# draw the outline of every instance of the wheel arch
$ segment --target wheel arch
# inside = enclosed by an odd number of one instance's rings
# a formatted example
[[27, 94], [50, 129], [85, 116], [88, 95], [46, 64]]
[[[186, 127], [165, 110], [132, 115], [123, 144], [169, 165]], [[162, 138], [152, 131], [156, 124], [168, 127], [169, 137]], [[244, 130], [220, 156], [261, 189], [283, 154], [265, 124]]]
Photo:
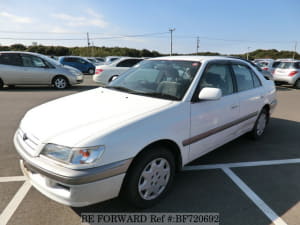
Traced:
[[269, 122], [270, 116], [270, 108], [271, 110], [270, 104], [265, 104], [262, 108], [261, 112], [262, 110], [266, 110], [267, 114], [267, 124]]
[[151, 143], [146, 146], [140, 151], [138, 153], [133, 159], [130, 166], [129, 165], [129, 169], [134, 166], [135, 161], [139, 159], [144, 152], [149, 151], [157, 146], [163, 146], [170, 151], [173, 155], [175, 159], [175, 163], [176, 171], [177, 171], [181, 170], [182, 166], [182, 157], [180, 149], [176, 142], [173, 141], [168, 139], [162, 139]]

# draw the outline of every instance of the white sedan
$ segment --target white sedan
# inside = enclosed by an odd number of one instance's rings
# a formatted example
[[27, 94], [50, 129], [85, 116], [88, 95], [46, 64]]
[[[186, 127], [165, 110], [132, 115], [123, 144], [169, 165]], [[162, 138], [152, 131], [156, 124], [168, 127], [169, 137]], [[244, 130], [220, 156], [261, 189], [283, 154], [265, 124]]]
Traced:
[[101, 84], [101, 85], [105, 85], [112, 81], [114, 79], [115, 79], [121, 74], [130, 69], [130, 68], [138, 63], [143, 60], [143, 58], [123, 57], [122, 57], [118, 59], [109, 64], [101, 65], [96, 66], [95, 74], [93, 76], [93, 81], [94, 81]]
[[177, 57], [164, 57], [147, 60], [142, 62], [107, 86], [61, 98], [34, 108], [27, 112], [22, 120], [14, 138], [14, 144], [21, 157], [21, 167], [24, 173], [41, 193], [58, 202], [73, 206], [84, 206], [123, 195], [127, 201], [137, 207], [149, 207], [156, 203], [166, 194], [172, 183], [175, 172], [193, 160], [246, 133], [250, 133], [254, 139], [262, 136], [276, 103], [274, 81], [266, 80], [257, 69], [244, 60], [224, 57], [180, 56]]

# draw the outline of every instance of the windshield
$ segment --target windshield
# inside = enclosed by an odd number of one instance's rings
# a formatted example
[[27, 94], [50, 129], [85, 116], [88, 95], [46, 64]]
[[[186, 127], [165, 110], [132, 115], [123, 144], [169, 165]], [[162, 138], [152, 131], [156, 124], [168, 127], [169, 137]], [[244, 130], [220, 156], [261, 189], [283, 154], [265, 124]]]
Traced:
[[189, 61], [153, 60], [146, 60], [136, 65], [132, 68], [123, 74], [117, 79], [112, 81], [106, 88], [114, 89], [128, 93], [142, 95], [159, 98], [175, 100], [181, 100], [185, 94], [190, 85], [194, 78], [201, 64], [200, 62]]
[[281, 62], [278, 66], [277, 68], [284, 69], [288, 69], [293, 68], [294, 63], [292, 62]]

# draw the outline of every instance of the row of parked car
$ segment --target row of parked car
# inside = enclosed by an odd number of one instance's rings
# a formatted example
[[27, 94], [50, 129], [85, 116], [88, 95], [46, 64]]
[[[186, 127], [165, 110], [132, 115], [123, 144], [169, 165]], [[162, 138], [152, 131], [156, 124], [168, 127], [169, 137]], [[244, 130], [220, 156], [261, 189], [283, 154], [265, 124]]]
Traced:
[[7, 51], [3, 52], [0, 52], [0, 89], [5, 85], [11, 88], [17, 85], [50, 85], [58, 89], [63, 89], [76, 84], [82, 83], [84, 78], [83, 74], [87, 74], [94, 75], [94, 81], [105, 85], [125, 71], [142, 60], [144, 58], [136, 58], [115, 56], [111, 56], [104, 58], [96, 57], [98, 58], [73, 56], [65, 56], [57, 58], [53, 57], [52, 58], [41, 54], [36, 53], [13, 51]]
[[300, 60], [288, 59], [279, 59], [275, 60], [271, 59], [257, 59], [253, 61], [256, 65], [260, 67], [264, 73], [268, 73], [273, 76], [272, 77], [276, 84], [289, 84], [294, 86], [295, 88], [300, 89]]
[[[93, 75], [93, 81], [103, 86], [107, 84], [138, 63], [146, 58], [111, 56], [104, 58], [98, 57], [65, 56], [54, 59], [44, 55], [35, 53], [25, 52], [10, 51], [8, 52], [0, 52], [0, 88], [6, 85], [9, 87], [13, 87], [16, 85], [50, 85], [58, 89], [63, 89], [76, 84], [82, 83], [84, 78], [83, 74]], [[276, 60], [270, 59], [257, 59], [249, 63], [251, 63], [268, 79], [274, 80], [277, 84], [289, 84], [294, 86], [295, 88], [300, 89], [300, 60], [288, 59], [280, 59]]]

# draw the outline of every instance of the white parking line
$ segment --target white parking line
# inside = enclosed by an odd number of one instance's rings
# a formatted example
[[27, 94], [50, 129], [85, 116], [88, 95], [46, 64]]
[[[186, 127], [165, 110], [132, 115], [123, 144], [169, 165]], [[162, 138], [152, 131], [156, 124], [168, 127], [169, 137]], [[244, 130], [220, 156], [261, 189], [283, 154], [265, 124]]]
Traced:
[[6, 207], [0, 216], [0, 225], [6, 225], [15, 211], [18, 207], [26, 195], [29, 190], [31, 186], [30, 182], [28, 180], [24, 182], [24, 183], [20, 188]]
[[24, 176], [13, 176], [9, 177], [0, 177], [0, 183], [3, 182], [8, 182], [21, 181], [25, 181], [26, 179], [26, 177]]
[[300, 159], [298, 158], [294, 159], [290, 159], [278, 160], [260, 161], [246, 162], [233, 163], [217, 164], [215, 164], [197, 165], [193, 166], [187, 166], [183, 168], [184, 171], [201, 170], [220, 169], [226, 168], [245, 167], [264, 166], [276, 165], [293, 164], [300, 163]]
[[231, 169], [227, 168], [222, 168], [222, 169], [240, 189], [249, 197], [264, 214], [276, 225], [287, 225], [287, 223], [280, 218], [270, 207], [243, 182]]

